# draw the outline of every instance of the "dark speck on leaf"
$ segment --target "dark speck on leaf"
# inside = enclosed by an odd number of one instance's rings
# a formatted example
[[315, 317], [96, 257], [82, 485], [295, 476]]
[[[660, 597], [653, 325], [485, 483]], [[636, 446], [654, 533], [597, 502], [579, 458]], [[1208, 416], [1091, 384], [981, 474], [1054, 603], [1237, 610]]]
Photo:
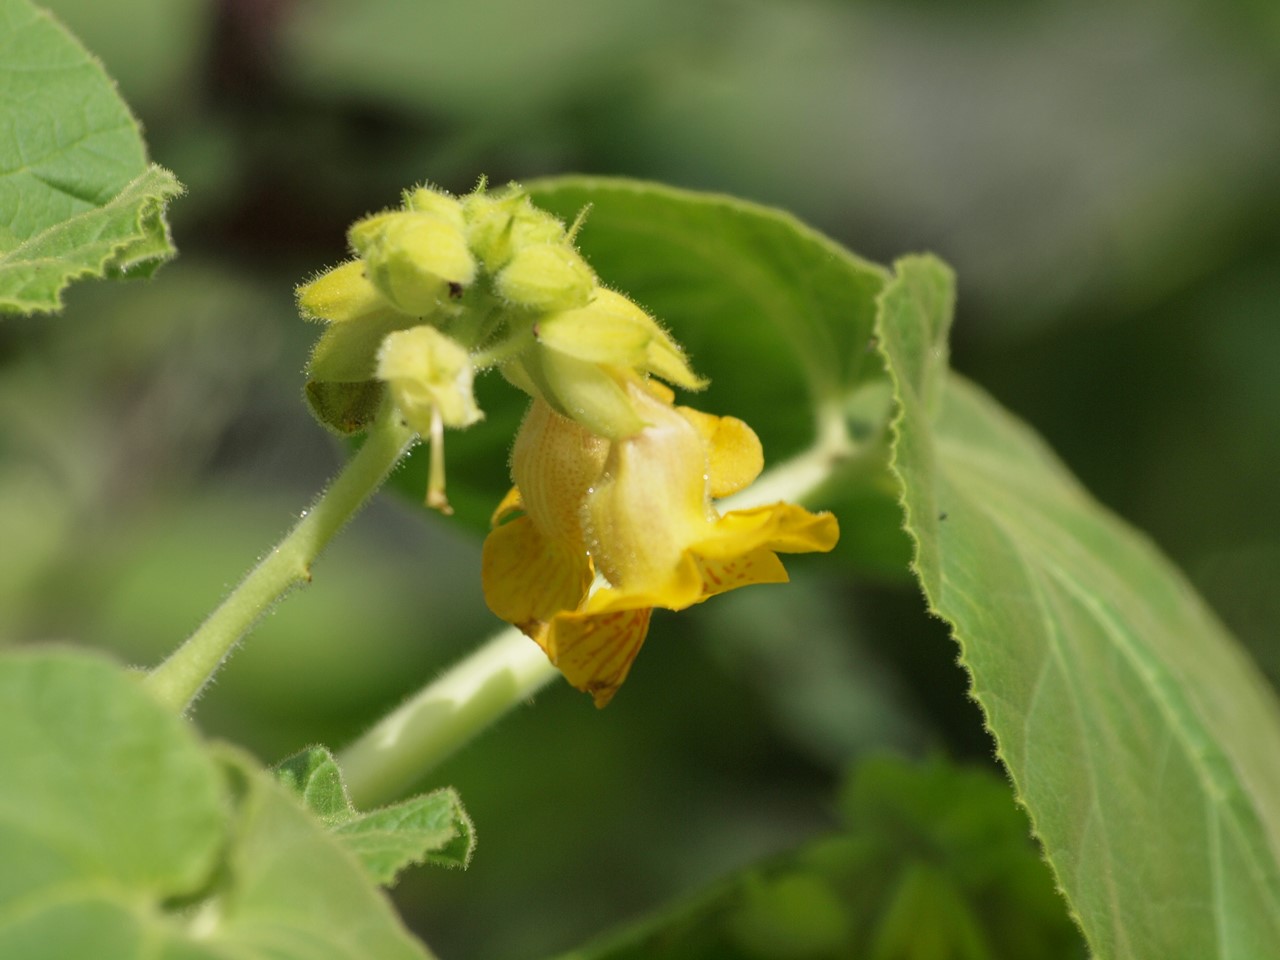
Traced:
[[458, 299], [462, 297], [464, 290], [462, 284], [455, 282], [450, 282], [448, 285], [449, 296], [454, 299]]

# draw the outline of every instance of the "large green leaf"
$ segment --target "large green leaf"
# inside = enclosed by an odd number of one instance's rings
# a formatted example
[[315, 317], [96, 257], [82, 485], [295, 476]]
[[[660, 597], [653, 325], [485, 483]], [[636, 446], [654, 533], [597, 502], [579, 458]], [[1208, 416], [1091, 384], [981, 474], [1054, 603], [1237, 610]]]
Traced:
[[0, 659], [0, 771], [0, 957], [28, 960], [188, 958], [307, 960], [424, 960], [428, 953], [408, 935], [360, 865], [287, 790], [234, 751], [202, 746], [189, 725], [154, 702], [131, 675], [99, 658], [67, 651], [17, 654]]
[[47, 312], [59, 309], [63, 289], [76, 278], [111, 276], [145, 276], [174, 253], [163, 214], [166, 204], [183, 189], [171, 173], [148, 163], [140, 129], [100, 64], [57, 22], [25, 0], [0, 0], [0, 311]]
[[1259, 960], [1276, 955], [1280, 939], [1280, 716], [1274, 693], [1175, 569], [1141, 536], [1094, 502], [1037, 438], [977, 388], [948, 373], [947, 342], [953, 295], [950, 271], [932, 258], [904, 259], [883, 295], [879, 334], [898, 398], [894, 467], [902, 480], [908, 527], [917, 544], [915, 567], [932, 609], [951, 623], [991, 730], [1063, 889], [1097, 956], [1109, 960]]

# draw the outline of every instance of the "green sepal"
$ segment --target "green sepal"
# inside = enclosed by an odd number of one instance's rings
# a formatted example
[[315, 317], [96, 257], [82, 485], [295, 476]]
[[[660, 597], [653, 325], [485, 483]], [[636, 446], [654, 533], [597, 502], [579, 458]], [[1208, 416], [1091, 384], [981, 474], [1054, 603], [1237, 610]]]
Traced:
[[304, 395], [311, 413], [324, 426], [342, 435], [350, 435], [364, 431], [375, 419], [383, 403], [387, 385], [375, 379], [354, 382], [332, 381], [308, 381], [305, 387]]
[[636, 412], [625, 390], [617, 378], [599, 365], [583, 361], [543, 347], [536, 347], [526, 352], [522, 367], [545, 400], [560, 414], [574, 420], [596, 435], [612, 440], [618, 440], [638, 434], [646, 424]]
[[309, 409], [321, 424], [343, 435], [353, 434], [364, 430], [377, 414], [385, 395], [385, 385], [376, 378], [379, 350], [387, 334], [419, 325], [419, 318], [385, 307], [349, 321], [331, 323], [317, 340], [306, 367], [308, 378], [305, 394]]

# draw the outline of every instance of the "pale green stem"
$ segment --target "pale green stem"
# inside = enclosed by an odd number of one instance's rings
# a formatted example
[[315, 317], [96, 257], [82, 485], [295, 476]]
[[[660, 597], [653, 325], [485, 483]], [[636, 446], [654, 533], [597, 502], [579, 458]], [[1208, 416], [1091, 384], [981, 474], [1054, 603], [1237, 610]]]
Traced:
[[[525, 702], [559, 675], [540, 647], [514, 628], [507, 628], [383, 718], [337, 757], [352, 798], [358, 807], [374, 806], [396, 798], [426, 773], [520, 703]], [[785, 500], [798, 501], [823, 484], [842, 459], [852, 455], [851, 445], [839, 413], [820, 417], [817, 441], [810, 450], [771, 469], [742, 494], [720, 503], [722, 509], [739, 509]]]
[[342, 526], [362, 507], [414, 442], [417, 436], [388, 406], [369, 431], [368, 438], [326, 490], [280, 543], [274, 547], [178, 649], [145, 676], [144, 683], [158, 699], [178, 711], [186, 711], [240, 640], [264, 613], [293, 588], [310, 581], [312, 563]]
[[514, 628], [507, 628], [417, 693], [343, 751], [338, 759], [353, 801], [359, 808], [374, 806], [397, 796], [429, 770], [517, 705], [524, 702], [559, 675], [539, 646]]

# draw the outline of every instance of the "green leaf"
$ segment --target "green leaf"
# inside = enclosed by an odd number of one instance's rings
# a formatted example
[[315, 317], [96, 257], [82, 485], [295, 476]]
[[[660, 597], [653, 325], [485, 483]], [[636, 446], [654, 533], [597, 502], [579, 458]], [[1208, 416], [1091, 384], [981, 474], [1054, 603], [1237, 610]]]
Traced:
[[306, 807], [326, 824], [338, 824], [346, 822], [356, 815], [337, 762], [327, 748], [316, 745], [286, 759], [276, 766], [275, 773], [278, 780], [298, 795]]
[[0, 185], [0, 311], [51, 312], [60, 308], [62, 292], [75, 278], [111, 276], [145, 276], [174, 254], [163, 213], [167, 203], [183, 190], [170, 172], [148, 163], [140, 129], [100, 64], [60, 24], [24, 0], [0, 0]]
[[393, 883], [398, 873], [408, 866], [422, 863], [451, 867], [467, 867], [475, 846], [474, 830], [456, 792], [450, 788], [444, 788], [360, 815], [335, 828], [334, 833], [360, 860], [380, 884], [387, 885]]
[[134, 942], [144, 922], [138, 907], [194, 894], [207, 882], [224, 841], [228, 808], [217, 766], [203, 753], [190, 729], [146, 696], [131, 679], [103, 660], [63, 652], [10, 655], [0, 661], [0, 701], [5, 707], [0, 740], [0, 957], [127, 956], [69, 949], [62, 953], [17, 949], [15, 944], [34, 944], [35, 933], [55, 930], [114, 931], [120, 943]]
[[1185, 581], [1147, 540], [1096, 504], [1034, 434], [976, 388], [948, 372], [946, 341], [953, 297], [950, 272], [934, 259], [904, 259], [883, 296], [879, 334], [898, 400], [894, 465], [902, 481], [909, 528], [917, 544], [915, 566], [931, 608], [951, 623], [976, 695], [1057, 877], [1097, 956], [1109, 958], [1254, 958], [1272, 955], [1280, 937], [1280, 712], [1273, 692]]
[[[278, 957], [285, 960], [348, 960], [356, 957], [371, 960], [421, 960], [430, 954], [404, 931], [388, 903], [342, 845], [335, 842], [320, 824], [302, 810], [286, 789], [241, 757], [225, 749], [219, 752], [230, 773], [239, 780], [243, 794], [234, 833], [236, 842], [228, 857], [228, 887], [208, 903], [210, 938], [222, 948], [219, 953], [238, 958]], [[199, 913], [191, 925], [204, 934]]]
[[411, 865], [424, 863], [452, 867], [467, 867], [475, 847], [474, 829], [455, 790], [445, 788], [366, 813], [358, 813], [352, 804], [336, 760], [326, 748], [318, 745], [285, 760], [276, 769], [277, 779], [298, 794], [308, 808], [330, 827], [334, 835], [350, 850], [381, 885], [393, 884], [399, 872]]
[[66, 651], [23, 653], [0, 658], [0, 701], [6, 705], [0, 740], [0, 956], [30, 960], [178, 958], [312, 960], [422, 960], [430, 955], [403, 930], [384, 897], [349, 853], [274, 780], [228, 748], [205, 748], [186, 722], [156, 704], [131, 675], [99, 658]]

